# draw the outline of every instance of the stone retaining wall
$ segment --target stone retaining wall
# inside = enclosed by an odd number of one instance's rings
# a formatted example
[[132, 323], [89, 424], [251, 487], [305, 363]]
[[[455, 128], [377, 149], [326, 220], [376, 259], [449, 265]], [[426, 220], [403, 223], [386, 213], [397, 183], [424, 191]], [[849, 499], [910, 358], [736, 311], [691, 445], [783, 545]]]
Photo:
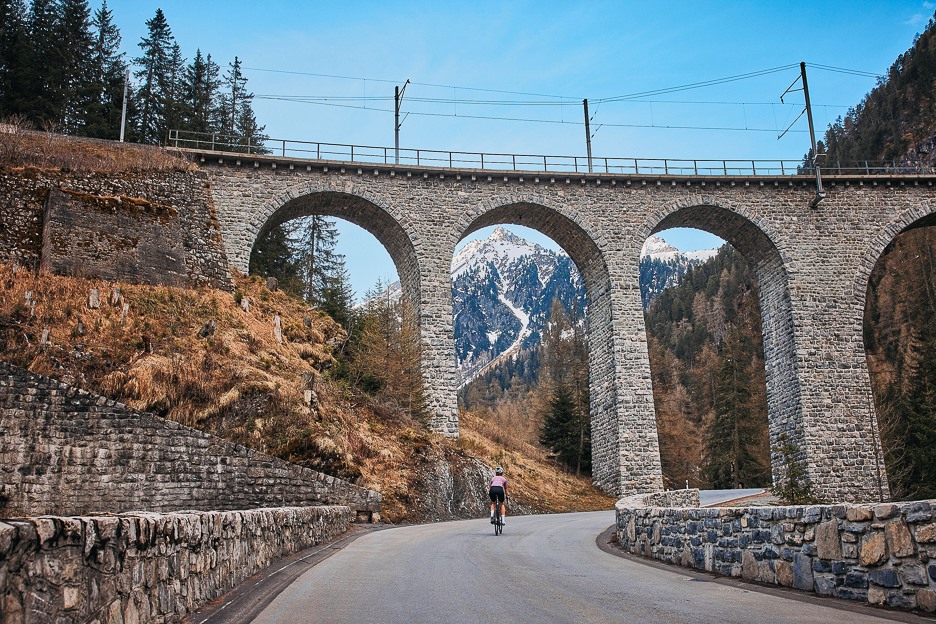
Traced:
[[278, 506], [347, 505], [366, 516], [380, 510], [380, 493], [287, 462], [96, 395], [0, 362], [0, 517], [54, 515], [85, 515], [143, 510], [162, 513], [185, 510], [227, 510]]
[[32, 169], [0, 169], [0, 260], [18, 262], [30, 268], [40, 268], [54, 273], [132, 282], [181, 286], [205, 286], [230, 290], [232, 283], [217, 219], [205, 176], [201, 172], [173, 171], [115, 174], [94, 174]]
[[936, 500], [890, 504], [727, 508], [657, 507], [645, 495], [620, 499], [616, 506], [617, 536], [620, 546], [628, 552], [679, 565], [758, 582], [785, 586], [824, 595], [901, 608], [936, 612]]
[[346, 531], [354, 515], [349, 507], [294, 507], [243, 511], [154, 514], [137, 513], [94, 517], [47, 517], [0, 521], [0, 624], [20, 624], [58, 622], [106, 622], [147, 623], [176, 622], [280, 558], [329, 540]]

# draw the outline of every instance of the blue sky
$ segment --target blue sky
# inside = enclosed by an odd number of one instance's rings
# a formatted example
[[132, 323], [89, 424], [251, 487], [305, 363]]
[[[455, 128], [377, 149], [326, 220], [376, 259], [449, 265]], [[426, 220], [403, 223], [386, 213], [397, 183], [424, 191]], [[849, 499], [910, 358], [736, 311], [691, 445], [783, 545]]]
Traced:
[[[191, 59], [198, 47], [224, 66], [237, 54], [243, 62], [258, 118], [271, 137], [361, 145], [393, 146], [392, 88], [409, 80], [404, 100], [400, 146], [427, 149], [563, 155], [585, 155], [581, 99], [598, 100], [750, 73], [801, 62], [882, 74], [926, 26], [936, 4], [917, 1], [659, 2], [407, 2], [242, 0], [110, 0], [129, 57], [137, 56], [146, 21], [161, 7], [186, 58]], [[593, 154], [600, 156], [655, 158], [800, 159], [810, 145], [804, 117], [780, 141], [776, 136], [798, 115], [802, 94], [794, 94], [791, 105], [780, 105], [779, 96], [798, 76], [798, 66], [754, 78], [630, 101], [590, 104]], [[875, 78], [809, 68], [809, 87], [818, 134], [873, 87]], [[342, 228], [342, 246], [356, 291], [361, 294], [379, 278], [396, 277], [390, 259], [371, 236], [349, 224]], [[720, 241], [704, 233], [669, 231], [662, 236], [684, 250], [714, 246]], [[477, 105], [468, 100], [535, 101], [536, 105]], [[329, 97], [328, 105], [284, 101], [297, 96]], [[537, 120], [470, 119], [467, 115]], [[723, 128], [719, 130], [672, 129], [665, 126]]]

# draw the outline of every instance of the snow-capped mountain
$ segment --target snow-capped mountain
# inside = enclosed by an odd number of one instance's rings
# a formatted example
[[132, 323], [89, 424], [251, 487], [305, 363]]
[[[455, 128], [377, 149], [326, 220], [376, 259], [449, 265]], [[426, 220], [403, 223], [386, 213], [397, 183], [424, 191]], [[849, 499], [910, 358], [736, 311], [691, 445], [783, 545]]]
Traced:
[[574, 306], [581, 310], [585, 304], [584, 290], [578, 272], [568, 256], [529, 242], [498, 226], [487, 239], [471, 241], [454, 256], [452, 266], [454, 329], [460, 386], [475, 377], [494, 361], [517, 353], [538, 343], [548, 318], [553, 299], [557, 297], [569, 310]]
[[[454, 255], [451, 267], [452, 276], [453, 320], [459, 381], [460, 388], [496, 364], [538, 344], [549, 317], [553, 300], [557, 297], [568, 313], [574, 310], [585, 312], [587, 305], [584, 289], [578, 270], [565, 253], [553, 251], [519, 237], [503, 227], [496, 227], [488, 238], [470, 241]], [[683, 253], [659, 237], [650, 236], [641, 250], [640, 278], [643, 303], [646, 308], [654, 296], [665, 288], [676, 284], [689, 266], [715, 256], [717, 249]], [[399, 297], [399, 283], [390, 286], [391, 298]]]
[[713, 257], [718, 253], [718, 249], [710, 249], [687, 252], [682, 252], [657, 236], [650, 236], [642, 247], [640, 267], [640, 284], [642, 301], [645, 311], [654, 297], [666, 288], [676, 285], [681, 277], [691, 265], [703, 262]]
[[[586, 311], [585, 292], [577, 269], [565, 253], [548, 250], [498, 226], [487, 239], [471, 241], [455, 254], [452, 264], [454, 327], [460, 387], [494, 364], [538, 344], [549, 317], [553, 299], [558, 297], [568, 312], [574, 309]], [[641, 253], [641, 284], [644, 307], [664, 288], [675, 284], [689, 266], [714, 256], [717, 250], [684, 253], [653, 235], [646, 242]]]

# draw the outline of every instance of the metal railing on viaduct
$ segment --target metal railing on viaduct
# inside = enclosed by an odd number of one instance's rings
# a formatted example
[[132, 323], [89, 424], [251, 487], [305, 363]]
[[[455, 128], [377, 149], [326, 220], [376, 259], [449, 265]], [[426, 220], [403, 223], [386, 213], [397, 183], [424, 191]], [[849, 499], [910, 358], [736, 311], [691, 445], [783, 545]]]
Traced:
[[[800, 160], [734, 160], [603, 157], [491, 153], [368, 146], [282, 139], [266, 139], [258, 143], [235, 136], [179, 130], [169, 130], [167, 146], [190, 149], [272, 156], [287, 158], [390, 165], [394, 164], [440, 168], [564, 173], [595, 173], [629, 175], [742, 176], [814, 175], [815, 171]], [[861, 161], [857, 162], [819, 162], [825, 175], [871, 175], [936, 174], [935, 168], [897, 162]]]

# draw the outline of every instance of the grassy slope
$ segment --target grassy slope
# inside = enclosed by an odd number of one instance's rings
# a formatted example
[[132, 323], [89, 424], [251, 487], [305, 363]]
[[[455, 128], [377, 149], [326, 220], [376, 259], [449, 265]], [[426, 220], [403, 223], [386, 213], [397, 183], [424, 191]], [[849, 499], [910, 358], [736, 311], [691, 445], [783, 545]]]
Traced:
[[[425, 463], [444, 458], [477, 457], [489, 465], [503, 464], [510, 476], [515, 500], [538, 512], [610, 508], [612, 500], [593, 489], [587, 480], [567, 475], [546, 459], [541, 450], [507, 440], [494, 442], [485, 435], [485, 422], [469, 414], [462, 417], [462, 437], [456, 442], [431, 435], [411, 423], [387, 420], [366, 396], [328, 378], [326, 371], [333, 362], [332, 347], [344, 340], [344, 331], [328, 317], [279, 291], [271, 293], [258, 278], [235, 277], [236, 293], [112, 283], [86, 279], [44, 275], [0, 264], [0, 357], [31, 370], [110, 396], [133, 406], [313, 468], [352, 479], [384, 493], [386, 517], [392, 520], [420, 520], [410, 512], [407, 496]], [[89, 308], [89, 295], [93, 287], [99, 290], [101, 307]], [[283, 342], [274, 337], [274, 316], [281, 317]], [[238, 304], [244, 296], [251, 301], [247, 312]], [[111, 302], [118, 287], [122, 301], [116, 306]], [[41, 344], [43, 329], [49, 329], [48, 344]]]

